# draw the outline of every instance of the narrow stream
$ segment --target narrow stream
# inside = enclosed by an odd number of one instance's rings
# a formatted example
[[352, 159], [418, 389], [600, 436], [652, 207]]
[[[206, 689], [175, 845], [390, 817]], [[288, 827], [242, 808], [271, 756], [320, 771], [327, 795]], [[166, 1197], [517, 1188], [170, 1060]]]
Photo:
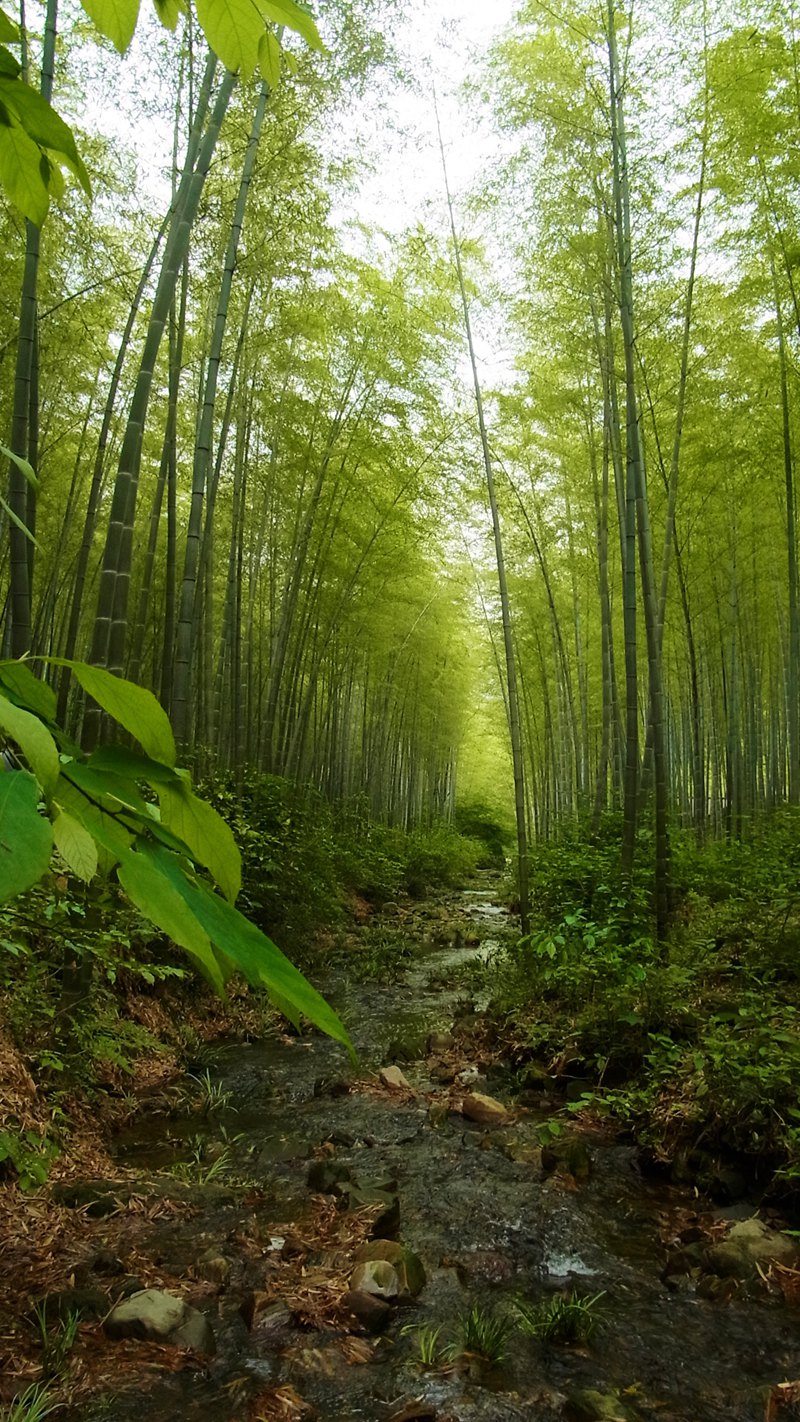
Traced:
[[[427, 1417], [458, 1422], [595, 1417], [648, 1418], [676, 1422], [764, 1422], [767, 1386], [800, 1377], [800, 1315], [762, 1286], [721, 1302], [661, 1282], [669, 1223], [702, 1211], [725, 1216], [707, 1200], [641, 1177], [634, 1149], [605, 1136], [583, 1137], [592, 1168], [573, 1177], [543, 1171], [538, 1153], [543, 1113], [515, 1111], [510, 1126], [491, 1132], [434, 1103], [449, 1096], [424, 1045], [429, 1033], [451, 1028], [462, 993], [452, 973], [472, 955], [491, 959], [509, 925], [490, 888], [464, 894], [458, 911], [481, 940], [471, 947], [430, 945], [415, 955], [397, 984], [347, 983], [340, 972], [319, 984], [346, 1018], [360, 1055], [362, 1078], [391, 1057], [392, 1043], [419, 1059], [399, 1063], [416, 1094], [346, 1088], [347, 1065], [338, 1047], [319, 1037], [225, 1045], [214, 1053], [211, 1072], [230, 1103], [200, 1129], [222, 1137], [231, 1171], [198, 1188], [192, 1217], [153, 1221], [149, 1250], [173, 1276], [186, 1277], [201, 1254], [214, 1251], [231, 1261], [231, 1281], [204, 1306], [217, 1334], [218, 1350], [206, 1372], [154, 1373], [144, 1414], [153, 1422], [195, 1417], [221, 1422], [254, 1417], [249, 1400], [259, 1385], [291, 1386], [320, 1419]], [[248, 1329], [241, 1302], [249, 1288], [278, 1294], [276, 1266], [292, 1230], [309, 1211], [309, 1164], [320, 1148], [366, 1192], [380, 1187], [400, 1200], [399, 1238], [424, 1262], [428, 1282], [414, 1305], [398, 1310], [388, 1330], [354, 1363], [341, 1330], [297, 1329], [288, 1318]], [[601, 1326], [585, 1347], [549, 1346], [515, 1332], [502, 1365], [481, 1375], [420, 1369], [413, 1327], [442, 1326], [446, 1333], [474, 1303], [503, 1314], [519, 1296], [534, 1301], [569, 1287], [600, 1294]], [[144, 1118], [119, 1141], [119, 1162], [150, 1175], [185, 1161], [198, 1129], [198, 1117]], [[470, 1087], [514, 1104], [502, 1075], [486, 1078], [470, 1053], [469, 1017], [462, 1019], [456, 1067]], [[144, 1412], [140, 1389], [84, 1416], [126, 1422]], [[617, 1399], [616, 1409], [580, 1412], [565, 1401], [583, 1388]], [[243, 1237], [261, 1241], [255, 1255], [238, 1247]], [[750, 1205], [727, 1212], [741, 1218], [754, 1211]]]

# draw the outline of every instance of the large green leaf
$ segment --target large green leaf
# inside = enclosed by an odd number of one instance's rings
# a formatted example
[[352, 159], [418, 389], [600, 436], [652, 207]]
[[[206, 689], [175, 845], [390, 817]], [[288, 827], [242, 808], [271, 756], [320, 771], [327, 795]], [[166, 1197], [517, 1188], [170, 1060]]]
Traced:
[[286, 26], [299, 33], [311, 49], [322, 50], [324, 46], [315, 23], [311, 15], [293, 0], [256, 0], [263, 15], [277, 24]]
[[84, 165], [78, 153], [72, 131], [51, 106], [35, 89], [25, 82], [0, 76], [0, 101], [15, 113], [25, 131], [35, 143], [62, 156], [76, 176], [87, 194], [91, 196], [91, 185]]
[[6, 733], [22, 751], [46, 796], [50, 798], [58, 781], [60, 768], [58, 751], [54, 739], [38, 717], [19, 707], [0, 694], [0, 730]]
[[258, 60], [258, 46], [264, 30], [264, 20], [253, 0], [197, 0], [196, 7], [197, 17], [209, 44], [227, 69], [242, 76], [246, 80], [252, 77]]
[[162, 823], [188, 847], [193, 858], [206, 867], [231, 903], [235, 902], [241, 887], [241, 856], [231, 829], [211, 805], [195, 796], [186, 784], [158, 785], [158, 791]]
[[109, 772], [132, 779], [145, 781], [152, 786], [174, 782], [180, 783], [187, 774], [126, 747], [113, 745], [98, 748], [90, 756], [87, 763], [90, 768], [100, 771]]
[[142, 852], [152, 857], [183, 898], [216, 947], [230, 958], [251, 984], [262, 986], [277, 999], [281, 999], [331, 1037], [345, 1045], [353, 1057], [354, 1052], [346, 1031], [338, 1016], [318, 992], [268, 937], [237, 910], [182, 867], [175, 857], [161, 847], [142, 846]]
[[56, 716], [56, 697], [53, 689], [33, 674], [24, 662], [16, 661], [0, 661], [0, 684], [16, 703], [44, 719], [51, 720]]
[[0, 902], [15, 898], [36, 884], [48, 870], [53, 846], [51, 823], [38, 812], [40, 793], [36, 780], [27, 771], [8, 771], [0, 773]]
[[78, 877], [87, 882], [93, 878], [98, 869], [98, 847], [92, 835], [76, 818], [62, 810], [57, 815], [53, 822], [53, 836], [56, 848], [68, 866]]
[[14, 43], [19, 43], [20, 37], [18, 25], [2, 10], [0, 10], [0, 40], [3, 44]]
[[139, 11], [139, 0], [82, 0], [83, 7], [101, 34], [110, 39], [120, 53], [124, 53], [131, 41], [135, 30]]
[[133, 843], [134, 835], [111, 814], [104, 810], [62, 776], [57, 793], [56, 802], [59, 807], [66, 809], [91, 835], [98, 847], [98, 868], [105, 874], [110, 873], [122, 855]]
[[169, 877], [162, 872], [159, 862], [151, 856], [128, 849], [121, 857], [117, 870], [119, 880], [127, 895], [146, 919], [153, 923], [172, 940], [186, 951], [219, 993], [224, 991], [224, 981], [207, 934], [188, 904]]
[[38, 146], [28, 135], [16, 119], [4, 107], [0, 111], [0, 180], [10, 199], [30, 221], [41, 227], [47, 214], [49, 203], [48, 188], [42, 177], [41, 166], [42, 155]]
[[259, 67], [264, 80], [273, 91], [279, 84], [281, 75], [281, 51], [280, 46], [274, 34], [269, 29], [264, 31], [259, 42]]
[[156, 12], [162, 25], [171, 31], [175, 30], [181, 14], [185, 12], [185, 7], [180, 0], [154, 0]]
[[53, 657], [44, 659], [56, 665], [69, 667], [85, 691], [141, 744], [150, 757], [171, 767], [175, 766], [177, 757], [173, 733], [169, 720], [164, 710], [151, 692], [109, 672], [82, 662]]
[[114, 812], [118, 807], [147, 823], [157, 815], [156, 807], [145, 801], [135, 782], [110, 772], [94, 769], [90, 764], [77, 761], [68, 761], [62, 765], [62, 774], [104, 809]]

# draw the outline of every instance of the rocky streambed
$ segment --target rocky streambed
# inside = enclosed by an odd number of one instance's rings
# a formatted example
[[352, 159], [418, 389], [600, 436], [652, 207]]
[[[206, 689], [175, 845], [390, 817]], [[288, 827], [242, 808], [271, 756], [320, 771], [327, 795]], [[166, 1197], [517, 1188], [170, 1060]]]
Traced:
[[[796, 1244], [749, 1202], [722, 1210], [697, 1194], [642, 1177], [633, 1147], [573, 1122], [557, 1135], [547, 1128], [554, 1104], [520, 1106], [501, 1067], [482, 1048], [480, 1003], [466, 1004], [452, 976], [471, 954], [493, 955], [508, 926], [489, 885], [463, 897], [446, 932], [439, 920], [421, 943], [417, 926], [406, 966], [393, 984], [355, 983], [339, 969], [319, 984], [345, 1016], [361, 1058], [355, 1073], [335, 1045], [314, 1035], [221, 1046], [195, 1083], [204, 1108], [138, 1116], [117, 1143], [121, 1179], [65, 1187], [61, 1201], [86, 1218], [85, 1246], [61, 1303], [80, 1305], [88, 1322], [87, 1383], [72, 1415], [86, 1422], [202, 1418], [206, 1422], [293, 1418], [497, 1422], [501, 1419], [660, 1419], [664, 1422], [790, 1422], [800, 1411], [800, 1322]], [[519, 1325], [519, 1310], [541, 1320], [555, 1299], [592, 1299], [592, 1336], [569, 1343]]]

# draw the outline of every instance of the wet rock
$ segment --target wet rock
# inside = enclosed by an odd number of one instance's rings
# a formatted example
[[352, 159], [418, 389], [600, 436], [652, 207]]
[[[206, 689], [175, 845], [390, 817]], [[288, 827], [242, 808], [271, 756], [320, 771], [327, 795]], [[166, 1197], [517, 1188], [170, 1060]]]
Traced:
[[396, 1409], [391, 1412], [388, 1422], [435, 1422], [440, 1415], [435, 1404], [422, 1399], [414, 1399], [408, 1402], [403, 1403]]
[[570, 1394], [564, 1408], [564, 1416], [567, 1422], [628, 1422], [632, 1414], [621, 1403], [617, 1395], [604, 1393], [592, 1389], [580, 1389]]
[[538, 1143], [525, 1137], [509, 1136], [504, 1136], [492, 1142], [496, 1149], [509, 1160], [513, 1162], [530, 1166], [534, 1172], [538, 1173], [542, 1168], [542, 1148]]
[[307, 1182], [309, 1189], [319, 1193], [337, 1196], [344, 1196], [347, 1192], [346, 1187], [353, 1182], [352, 1171], [344, 1164], [334, 1160], [318, 1160], [312, 1162], [307, 1173]]
[[465, 1097], [462, 1106], [462, 1114], [468, 1119], [486, 1127], [492, 1127], [505, 1123], [508, 1119], [508, 1110], [502, 1103], [491, 1097], [478, 1093], [472, 1093]]
[[390, 1090], [401, 1091], [411, 1091], [411, 1086], [403, 1073], [398, 1066], [385, 1066], [380, 1069], [379, 1074], [379, 1079], [382, 1085]]
[[57, 1184], [53, 1187], [52, 1196], [55, 1202], [69, 1208], [84, 1209], [89, 1218], [105, 1218], [120, 1209], [121, 1201], [118, 1197], [121, 1187], [114, 1182], [97, 1181], [95, 1182], [70, 1182]]
[[392, 1316], [391, 1306], [384, 1299], [372, 1294], [351, 1290], [343, 1296], [342, 1303], [346, 1310], [370, 1333], [377, 1334], [385, 1330]]
[[424, 1267], [419, 1257], [399, 1241], [384, 1239], [377, 1239], [368, 1242], [361, 1246], [355, 1255], [356, 1265], [376, 1260], [384, 1261], [393, 1266], [398, 1276], [401, 1293], [415, 1297], [422, 1291], [426, 1282], [426, 1277]]
[[424, 1044], [419, 1035], [408, 1035], [391, 1040], [385, 1058], [386, 1063], [404, 1062], [408, 1063], [419, 1060], [424, 1054]]
[[541, 1159], [542, 1167], [547, 1175], [557, 1171], [571, 1175], [577, 1183], [585, 1183], [590, 1178], [592, 1165], [591, 1156], [585, 1141], [578, 1137], [574, 1137], [552, 1143], [542, 1148]]
[[356, 1143], [357, 1138], [355, 1134], [344, 1130], [335, 1130], [328, 1138], [330, 1143], [335, 1147], [341, 1147], [345, 1149], [351, 1149]]
[[373, 1259], [357, 1264], [349, 1282], [352, 1292], [370, 1294], [386, 1300], [392, 1300], [398, 1298], [401, 1292], [400, 1278], [393, 1265], [382, 1259]]
[[750, 1219], [735, 1224], [724, 1241], [712, 1246], [706, 1254], [709, 1271], [724, 1278], [734, 1278], [746, 1281], [757, 1277], [759, 1265], [766, 1270], [772, 1262], [791, 1266], [796, 1263], [798, 1255], [797, 1246], [781, 1232], [772, 1229], [760, 1219]]
[[320, 1076], [314, 1081], [313, 1094], [316, 1098], [325, 1097], [336, 1098], [350, 1094], [350, 1082], [344, 1077], [340, 1075], [333, 1076]]
[[213, 1331], [205, 1315], [188, 1305], [183, 1299], [161, 1290], [149, 1289], [139, 1292], [115, 1307], [105, 1321], [104, 1328], [109, 1337], [116, 1340], [130, 1338], [173, 1344], [199, 1352], [214, 1354], [216, 1346]]
[[230, 1281], [231, 1273], [231, 1262], [216, 1250], [212, 1248], [205, 1252], [198, 1261], [197, 1272], [200, 1278], [215, 1284], [221, 1289], [225, 1289]]
[[430, 1103], [427, 1117], [429, 1125], [434, 1129], [438, 1129], [446, 1123], [450, 1114], [450, 1108], [448, 1100], [435, 1100]]
[[432, 1032], [427, 1039], [427, 1050], [429, 1054], [434, 1054], [450, 1051], [455, 1045], [455, 1039], [451, 1032]]

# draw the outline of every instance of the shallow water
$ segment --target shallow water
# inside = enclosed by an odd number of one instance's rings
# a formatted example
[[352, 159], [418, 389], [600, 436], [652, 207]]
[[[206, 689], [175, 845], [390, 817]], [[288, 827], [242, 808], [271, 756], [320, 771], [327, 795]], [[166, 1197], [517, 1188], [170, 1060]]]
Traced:
[[[659, 1278], [664, 1264], [663, 1221], [679, 1211], [713, 1207], [694, 1194], [641, 1178], [633, 1148], [601, 1134], [588, 1140], [594, 1168], [582, 1185], [557, 1173], [546, 1178], [535, 1160], [539, 1121], [535, 1112], [521, 1113], [510, 1132], [486, 1133], [453, 1113], [434, 1127], [428, 1110], [432, 1096], [448, 1094], [432, 1082], [427, 1059], [401, 1065], [419, 1095], [411, 1101], [354, 1091], [340, 1096], [314, 1094], [348, 1069], [339, 1047], [317, 1037], [223, 1045], [215, 1054], [211, 1073], [230, 1097], [230, 1108], [212, 1125], [183, 1117], [144, 1119], [119, 1140], [120, 1160], [152, 1172], [184, 1159], [195, 1136], [225, 1128], [235, 1179], [254, 1182], [266, 1192], [256, 1211], [269, 1248], [279, 1249], [284, 1227], [301, 1218], [309, 1200], [306, 1178], [311, 1151], [334, 1136], [337, 1157], [366, 1188], [396, 1179], [401, 1211], [400, 1238], [424, 1260], [429, 1283], [413, 1308], [402, 1310], [366, 1365], [347, 1363], [337, 1335], [288, 1329], [275, 1334], [246, 1330], [237, 1313], [240, 1296], [233, 1285], [210, 1309], [220, 1348], [205, 1377], [164, 1373], [148, 1389], [146, 1416], [156, 1422], [198, 1416], [213, 1422], [248, 1418], [248, 1386], [290, 1383], [324, 1422], [347, 1418], [384, 1419], [409, 1398], [425, 1398], [442, 1418], [479, 1422], [508, 1418], [563, 1418], [565, 1397], [577, 1387], [617, 1393], [629, 1416], [685, 1422], [763, 1422], [764, 1386], [800, 1376], [800, 1316], [765, 1292], [722, 1304], [700, 1297], [689, 1287], [672, 1293]], [[383, 1062], [389, 1043], [449, 1027], [464, 988], [440, 983], [462, 962], [500, 952], [504, 912], [489, 887], [464, 894], [459, 910], [478, 930], [480, 946], [426, 950], [413, 958], [402, 981], [385, 987], [349, 982], [340, 970], [320, 984], [347, 1020], [365, 1071]], [[452, 1327], [473, 1302], [504, 1312], [518, 1296], [536, 1301], [570, 1285], [602, 1298], [602, 1325], [590, 1347], [547, 1347], [516, 1333], [501, 1368], [478, 1377], [420, 1372], [407, 1324]], [[211, 1241], [232, 1258], [243, 1207], [234, 1197], [230, 1203], [211, 1202], [198, 1218], [154, 1226], [154, 1237], [170, 1262], [189, 1264]], [[122, 1394], [110, 1410], [85, 1414], [123, 1422], [142, 1416], [141, 1396]], [[502, 1075], [486, 1081], [479, 1075], [474, 1087], [510, 1101]], [[476, 1067], [465, 1036], [459, 1065]]]

